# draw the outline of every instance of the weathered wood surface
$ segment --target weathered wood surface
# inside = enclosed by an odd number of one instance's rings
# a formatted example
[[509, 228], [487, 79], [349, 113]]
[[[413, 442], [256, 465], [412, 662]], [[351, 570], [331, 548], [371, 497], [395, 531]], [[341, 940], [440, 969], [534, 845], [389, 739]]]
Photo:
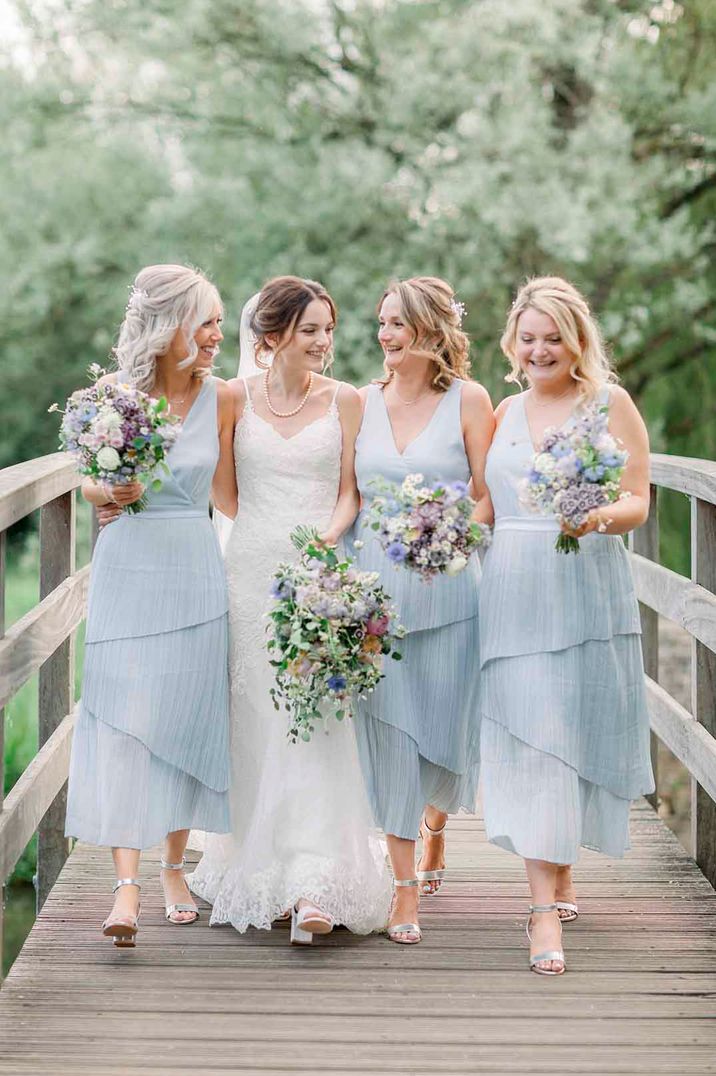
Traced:
[[[691, 573], [693, 582], [700, 585], [713, 595], [716, 591], [716, 505], [694, 498], [691, 504]], [[698, 774], [692, 771], [692, 844], [695, 859], [711, 883], [716, 887], [716, 794], [699, 779]], [[694, 717], [711, 737], [716, 737], [716, 650], [714, 644], [702, 645], [707, 641], [693, 638], [691, 670], [692, 676], [691, 711]]]
[[648, 704], [652, 729], [675, 756], [680, 760], [711, 798], [716, 799], [716, 738], [701, 724], [662, 687], [647, 677], [646, 683]]
[[53, 499], [77, 487], [81, 480], [75, 463], [67, 453], [54, 453], [0, 470], [0, 531], [5, 530], [22, 518]]
[[357, 1073], [646, 1073], [716, 1073], [716, 895], [686, 853], [644, 802], [633, 811], [633, 851], [620, 863], [585, 852], [576, 873], [582, 916], [564, 930], [569, 971], [560, 978], [540, 978], [529, 972], [523, 926], [528, 895], [520, 860], [487, 844], [480, 819], [465, 816], [449, 821], [449, 877], [440, 896], [422, 899], [423, 944], [415, 947], [392, 946], [383, 936], [355, 937], [341, 930], [306, 949], [290, 948], [286, 926], [240, 936], [230, 928], [209, 929], [206, 916], [195, 926], [179, 929], [163, 922], [155, 852], [143, 861], [143, 909], [137, 949], [120, 953], [99, 935], [99, 925], [111, 904], [110, 853], [81, 846], [70, 857], [0, 995], [0, 1074], [89, 1073], [98, 1076], [192, 1072]]
[[66, 782], [69, 765], [72, 735], [75, 721], [75, 713], [67, 716], [35, 756], [10, 791], [5, 799], [0, 817], [0, 883], [10, 875], [23, 851]]
[[[40, 599], [46, 598], [72, 575], [75, 569], [75, 491], [70, 491], [44, 505], [40, 517]], [[70, 633], [41, 667], [39, 678], [38, 713], [38, 741], [40, 748], [49, 740], [72, 709], [74, 684], [74, 636]], [[37, 865], [37, 908], [41, 908], [69, 854], [70, 846], [64, 832], [68, 788], [64, 784], [42, 818], [38, 830]]]
[[89, 582], [90, 565], [87, 565], [62, 583], [24, 616], [10, 627], [0, 642], [0, 705], [5, 705], [15, 693], [57, 649], [80, 623], [84, 616]]
[[[716, 596], [702, 586], [634, 552], [630, 557], [630, 564], [638, 600], [653, 609], [653, 616], [661, 615], [673, 621], [710, 649], [716, 650]], [[654, 674], [646, 668], [647, 673], [654, 678]], [[646, 664], [646, 650], [645, 646], [645, 668]]]
[[665, 454], [651, 454], [650, 460], [651, 470], [651, 481], [657, 485], [700, 498], [712, 504], [716, 504], [716, 461]]
[[[649, 515], [644, 524], [628, 535], [628, 544], [631, 552], [632, 572], [635, 564], [643, 563], [647, 568], [659, 561], [659, 519], [658, 488], [652, 484], [650, 490]], [[659, 617], [656, 607], [649, 597], [639, 593], [638, 577], [634, 576], [637, 594], [640, 600], [639, 609], [642, 633], [642, 648], [645, 673], [656, 683], [659, 679]], [[653, 730], [650, 737], [650, 754], [655, 787], [653, 792], [647, 798], [654, 808], [658, 810], [659, 800], [659, 740]]]

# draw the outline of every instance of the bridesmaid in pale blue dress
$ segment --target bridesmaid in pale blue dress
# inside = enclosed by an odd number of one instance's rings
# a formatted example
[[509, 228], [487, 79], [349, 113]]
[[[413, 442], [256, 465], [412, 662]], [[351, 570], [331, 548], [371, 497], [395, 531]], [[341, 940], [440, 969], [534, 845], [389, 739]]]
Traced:
[[[490, 840], [524, 858], [532, 896], [528, 935], [531, 941], [530, 966], [539, 974], [561, 974], [565, 969], [560, 925], [579, 915], [570, 871], [581, 846], [619, 857], [628, 849], [629, 802], [653, 789], [649, 747], [649, 725], [642, 664], [639, 614], [622, 535], [646, 522], [649, 499], [649, 446], [645, 425], [627, 393], [616, 385], [597, 327], [581, 294], [560, 278], [540, 278], [525, 284], [513, 305], [501, 343], [513, 369], [507, 380], [527, 381], [528, 390], [502, 401], [497, 410], [498, 427], [487, 460], [486, 477], [495, 513], [494, 540], [485, 558], [480, 601], [481, 651], [481, 762], [486, 829]], [[555, 517], [534, 516], [520, 503], [519, 488], [547, 428], [568, 426], [583, 405], [608, 405], [610, 429], [630, 454], [621, 485], [630, 497], [593, 511], [579, 532], [580, 552], [564, 555], [553, 548], [560, 529]]]
[[[469, 378], [468, 340], [461, 328], [463, 310], [447, 282], [423, 276], [390, 285], [379, 305], [379, 341], [384, 353], [385, 379], [361, 390], [365, 414], [356, 444], [356, 472], [363, 506], [352, 533], [351, 549], [361, 569], [378, 571], [408, 633], [400, 645], [404, 660], [390, 663], [378, 688], [358, 705], [355, 725], [363, 771], [376, 820], [386, 834], [396, 888], [388, 933], [391, 940], [410, 945], [421, 940], [418, 918], [418, 886], [426, 893], [438, 892], [445, 868], [443, 834], [448, 812], [474, 808], [478, 769], [478, 595], [480, 568], [476, 556], [459, 576], [425, 582], [414, 573], [393, 565], [364, 524], [376, 477], [400, 484], [408, 474], [422, 473], [427, 481], [472, 481], [479, 502], [475, 519], [486, 519], [479, 499], [486, 496], [483, 475], [485, 458], [495, 424], [488, 393]], [[423, 839], [423, 854], [416, 874], [415, 845], [419, 832]]]
[[229, 830], [227, 594], [223, 563], [208, 513], [209, 490], [225, 515], [236, 515], [237, 498], [232, 448], [233, 407], [227, 385], [209, 375], [221, 339], [221, 301], [215, 287], [197, 272], [178, 265], [148, 266], [137, 275], [116, 350], [119, 372], [106, 377], [129, 382], [154, 396], [166, 395], [172, 411], [183, 419], [179, 435], [167, 457], [170, 474], [163, 477], [160, 491], [147, 491], [148, 506], [135, 516], [119, 510], [144, 492], [139, 484], [112, 487], [86, 479], [81, 490], [106, 522], [115, 520], [100, 533], [93, 557], [87, 621], [83, 690], [72, 744], [66, 834], [94, 844], [112, 846], [117, 878], [114, 907], [102, 930], [119, 947], [134, 947], [139, 909], [139, 851], [164, 841], [161, 878], [167, 904], [166, 918], [178, 926], [199, 918], [183, 877], [183, 856], [190, 828], [222, 832]]

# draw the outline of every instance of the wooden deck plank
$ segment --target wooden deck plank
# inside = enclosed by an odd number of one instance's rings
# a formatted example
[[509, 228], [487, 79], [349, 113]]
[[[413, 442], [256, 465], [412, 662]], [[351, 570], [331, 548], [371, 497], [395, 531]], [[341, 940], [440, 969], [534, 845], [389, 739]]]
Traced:
[[716, 1073], [716, 893], [649, 807], [642, 802], [633, 808], [632, 851], [620, 862], [586, 853], [575, 873], [582, 916], [564, 929], [568, 974], [552, 980], [529, 975], [523, 929], [528, 893], [520, 860], [486, 843], [482, 821], [473, 815], [454, 818], [449, 823], [449, 878], [441, 895], [422, 900], [423, 943], [416, 947], [396, 947], [380, 936], [356, 937], [341, 929], [307, 949], [290, 948], [286, 927], [240, 935], [230, 928], [209, 928], [207, 914], [195, 927], [171, 928], [162, 917], [157, 851], [143, 857], [143, 912], [137, 950], [118, 952], [99, 935], [99, 925], [111, 902], [111, 864], [108, 852], [79, 845], [70, 858], [0, 994], [0, 1074], [44, 1073], [138, 1076], [189, 1072], [288, 1073], [502, 1073]]

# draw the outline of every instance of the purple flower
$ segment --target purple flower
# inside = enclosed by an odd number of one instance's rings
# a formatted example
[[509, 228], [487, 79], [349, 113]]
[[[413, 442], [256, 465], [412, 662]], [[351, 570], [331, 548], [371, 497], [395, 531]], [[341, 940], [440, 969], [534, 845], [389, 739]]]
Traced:
[[345, 690], [347, 683], [346, 678], [341, 675], [331, 675], [327, 681], [327, 686], [331, 691], [338, 692]]
[[450, 488], [461, 496], [465, 496], [467, 493], [467, 488], [468, 488], [466, 483], [458, 480], [451, 483]]
[[387, 556], [393, 563], [398, 564], [405, 560], [408, 553], [408, 549], [401, 541], [394, 541], [387, 546], [386, 551]]
[[284, 579], [277, 579], [273, 581], [271, 589], [271, 596], [276, 600], [290, 599], [294, 593], [294, 588], [288, 580]]

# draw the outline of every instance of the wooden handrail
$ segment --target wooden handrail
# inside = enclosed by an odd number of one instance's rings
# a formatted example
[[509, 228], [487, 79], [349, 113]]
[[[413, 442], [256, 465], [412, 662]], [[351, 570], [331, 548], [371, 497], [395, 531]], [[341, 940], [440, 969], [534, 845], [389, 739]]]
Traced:
[[0, 470], [0, 531], [4, 531], [32, 512], [79, 485], [81, 480], [78, 475], [76, 466], [67, 453], [54, 453]]

